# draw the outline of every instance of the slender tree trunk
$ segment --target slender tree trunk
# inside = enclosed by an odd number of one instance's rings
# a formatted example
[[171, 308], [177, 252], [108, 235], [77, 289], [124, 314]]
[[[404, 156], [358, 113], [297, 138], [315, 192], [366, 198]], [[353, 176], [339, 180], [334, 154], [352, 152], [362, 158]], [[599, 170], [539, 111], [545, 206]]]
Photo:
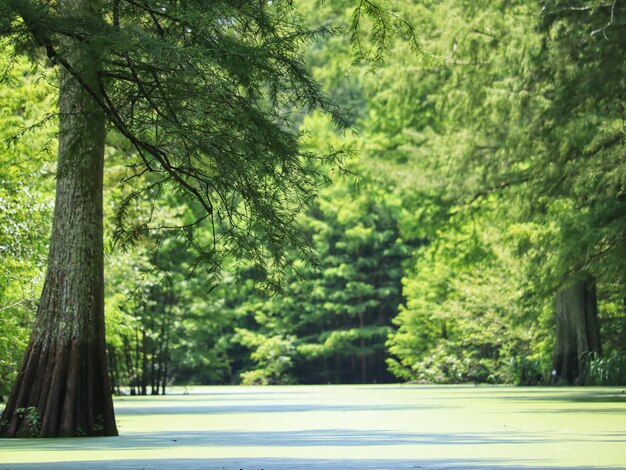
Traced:
[[125, 335], [123, 338], [123, 349], [126, 366], [127, 372], [130, 391], [130, 395], [136, 395], [135, 384], [135, 373], [133, 369], [132, 350], [128, 339]]
[[[159, 352], [159, 382], [157, 385], [157, 394], [165, 394], [164, 387], [166, 379], [165, 375], [166, 369], [166, 360], [165, 353], [167, 341], [168, 341], [166, 331], [166, 317], [164, 317], [163, 322], [161, 326], [161, 330]], [[167, 305], [165, 305], [164, 312], [164, 316], [167, 315]], [[159, 387], [163, 385], [162, 392], [159, 392]]]
[[119, 396], [121, 395], [120, 380], [121, 372], [119, 360], [119, 353], [116, 347], [113, 351], [115, 380], [114, 393], [115, 395]]
[[140, 395], [142, 394], [141, 390], [142, 374], [140, 363], [140, 357], [141, 353], [140, 352], [139, 329], [136, 325], [134, 331], [134, 358], [135, 362], [134, 366], [135, 372], [137, 393]]
[[[92, 97], [67, 70], [61, 69], [58, 171], [53, 226], [46, 278], [29, 344], [21, 368], [0, 422], [0, 434], [5, 437], [30, 436], [49, 437], [87, 435], [117, 435], [106, 357], [104, 319], [103, 250], [103, 219], [102, 206], [105, 117]], [[87, 46], [74, 40], [65, 40], [62, 52], [73, 68], [93, 90], [97, 90], [97, 60]], [[59, 0], [58, 5], [61, 14], [96, 15], [98, 2], [87, 0]]]
[[158, 384], [157, 379], [158, 381], [157, 366], [157, 355], [153, 353], [151, 357], [151, 394], [154, 395], [158, 395]]
[[147, 340], [146, 327], [142, 325], [142, 357], [141, 380], [141, 395], [147, 395], [147, 388], [149, 375], [148, 358], [148, 347]]
[[358, 383], [357, 366], [357, 358], [356, 354], [352, 353], [350, 356], [350, 374], [349, 383]]
[[[368, 382], [367, 365], [367, 359], [364, 353], [361, 353], [360, 361], [361, 363], [361, 383], [363, 384], [367, 384]], [[361, 347], [364, 348], [365, 344], [363, 340], [361, 340]]]
[[[359, 344], [361, 351], [360, 355], [361, 375], [361, 383], [366, 385], [367, 381], [367, 361], [365, 351], [365, 341], [362, 337]], [[365, 325], [364, 315], [362, 312], [359, 316], [359, 326], [362, 331]]]
[[112, 393], [116, 395], [120, 395], [119, 374], [118, 364], [117, 359], [117, 351], [114, 346], [110, 346], [107, 354], [109, 361], [109, 371]]
[[168, 357], [167, 359], [168, 351], [168, 347], [166, 346], [165, 350], [165, 354], [163, 364], [163, 369], [161, 387], [161, 395], [165, 395], [166, 393], [166, 386], [168, 378]]
[[584, 383], [585, 360], [592, 353], [601, 354], [601, 345], [597, 312], [597, 302], [595, 284], [592, 278], [587, 278], [557, 292], [556, 313], [556, 342], [554, 364], [556, 375], [569, 383]]
[[156, 334], [156, 328], [155, 317], [157, 314], [157, 312], [153, 311], [153, 316], [151, 324], [151, 330], [153, 335], [151, 352], [151, 395], [159, 395], [160, 374], [159, 363], [160, 358], [158, 350], [158, 344], [161, 340], [160, 336]]
[[159, 332], [159, 343], [157, 356], [158, 358], [158, 371], [157, 390], [157, 394], [162, 393], [158, 391], [163, 384], [163, 396], [164, 394], [164, 386], [166, 378], [164, 376], [166, 368], [165, 364], [166, 360], [165, 355], [165, 350], [167, 346], [168, 338], [168, 317], [170, 313], [169, 307], [170, 305], [170, 297], [169, 293], [163, 294], [163, 310], [161, 318], [161, 322]]

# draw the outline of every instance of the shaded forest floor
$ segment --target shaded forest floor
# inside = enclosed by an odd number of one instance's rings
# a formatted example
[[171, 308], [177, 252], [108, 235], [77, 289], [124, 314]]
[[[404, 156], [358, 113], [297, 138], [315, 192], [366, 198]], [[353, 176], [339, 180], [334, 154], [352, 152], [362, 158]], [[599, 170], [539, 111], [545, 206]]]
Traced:
[[396, 385], [383, 386], [194, 387], [173, 389], [170, 395], [155, 397], [118, 397], [115, 402], [120, 437], [109, 438], [0, 440], [0, 469], [48, 468], [57, 469], [127, 468], [132, 469], [162, 468], [240, 470], [305, 469], [498, 468], [626, 468], [626, 395], [623, 388], [546, 388]]

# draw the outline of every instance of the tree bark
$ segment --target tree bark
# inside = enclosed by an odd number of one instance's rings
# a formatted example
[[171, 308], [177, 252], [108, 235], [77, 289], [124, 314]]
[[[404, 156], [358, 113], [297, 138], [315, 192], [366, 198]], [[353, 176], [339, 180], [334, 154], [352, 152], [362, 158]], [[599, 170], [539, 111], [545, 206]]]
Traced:
[[[60, 74], [58, 171], [53, 226], [46, 278], [30, 340], [20, 372], [0, 421], [0, 434], [4, 437], [32, 436], [37, 437], [117, 435], [105, 348], [103, 258], [103, 213], [102, 208], [105, 116], [91, 94], [98, 89], [98, 60], [86, 42], [64, 39], [61, 52], [70, 65], [72, 73], [63, 67]], [[58, 2], [61, 15], [98, 15], [98, 2], [87, 0], [63, 0]]]
[[579, 384], [584, 383], [585, 362], [591, 353], [601, 354], [601, 344], [597, 311], [597, 305], [596, 290], [594, 280], [589, 277], [560, 290], [557, 294], [556, 311], [556, 341], [554, 363], [554, 370], [557, 376], [571, 384]]

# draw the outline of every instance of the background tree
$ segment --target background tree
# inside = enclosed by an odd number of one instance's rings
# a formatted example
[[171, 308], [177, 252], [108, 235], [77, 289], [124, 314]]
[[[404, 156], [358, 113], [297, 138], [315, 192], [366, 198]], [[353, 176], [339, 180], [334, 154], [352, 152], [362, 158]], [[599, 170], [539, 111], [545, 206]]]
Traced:
[[536, 121], [534, 127], [541, 137], [542, 146], [539, 160], [549, 169], [541, 182], [550, 198], [548, 211], [555, 213], [558, 209], [559, 241], [558, 258], [554, 270], [564, 281], [557, 297], [557, 334], [554, 369], [558, 375], [568, 382], [585, 382], [587, 357], [602, 354], [599, 330], [596, 284], [624, 285], [621, 269], [614, 265], [624, 249], [623, 237], [619, 234], [623, 228], [624, 204], [620, 195], [624, 185], [621, 156], [624, 152], [624, 100], [623, 63], [624, 45], [619, 32], [624, 24], [624, 6], [617, 3], [588, 5], [581, 2], [563, 7], [560, 2], [545, 2], [542, 27], [543, 43], [533, 75], [547, 100], [547, 106], [543, 121]]
[[[379, 164], [402, 185], [407, 164], [416, 169], [422, 180], [414, 180], [416, 209], [412, 227], [436, 245], [415, 274], [426, 284], [407, 295], [408, 304], [427, 306], [428, 290], [436, 291], [440, 276], [422, 277], [419, 270], [433, 271], [433, 253], [442, 253], [441, 246], [458, 237], [457, 224], [470, 216], [477, 236], [458, 239], [462, 247], [474, 239], [489, 252], [519, 254], [505, 263], [520, 263], [522, 277], [509, 275], [512, 299], [520, 289], [525, 293], [508, 308], [507, 317], [514, 318], [516, 305], [541, 335], [531, 362], [520, 356], [514, 363], [530, 368], [519, 377], [536, 377], [538, 369], [549, 372], [547, 357], [567, 344], [568, 374], [563, 375], [561, 366], [554, 369], [564, 380], [585, 382], [585, 360], [599, 350], [593, 301], [596, 282], [590, 274], [606, 273], [606, 266], [621, 257], [612, 255], [622, 245], [610, 233], [619, 226], [619, 202], [606, 190], [616, 184], [614, 171], [601, 178], [598, 171], [605, 160], [609, 168], [617, 168], [615, 153], [621, 147], [612, 132], [620, 128], [611, 115], [606, 116], [599, 110], [621, 94], [621, 81], [609, 82], [622, 65], [617, 65], [620, 45], [599, 33], [619, 23], [619, 9], [614, 5], [511, 2], [467, 5], [455, 1], [434, 5], [422, 30], [432, 32], [424, 46], [446, 58], [443, 67], [432, 72], [404, 66], [401, 61], [386, 77], [384, 68], [372, 81], [380, 80], [380, 125], [372, 118], [372, 151], [393, 156], [396, 165]], [[429, 327], [438, 328], [428, 320], [435, 310], [425, 309], [421, 322], [402, 326], [413, 317], [406, 312], [397, 317], [404, 342], [417, 350], [395, 349], [408, 357], [419, 357], [420, 346], [428, 351], [442, 344], [441, 338], [428, 345]], [[480, 214], [484, 211], [497, 212], [505, 223], [494, 226], [511, 237], [493, 237], [484, 245], [494, 219]], [[456, 248], [443, 266], [471, 267], [473, 262], [464, 260], [466, 250]], [[471, 286], [480, 285], [485, 265], [478, 264], [469, 275]], [[610, 146], [593, 145], [605, 132], [614, 137]], [[410, 109], [421, 109], [424, 120], [411, 122]], [[615, 289], [621, 281], [604, 277], [606, 289]], [[568, 297], [582, 300], [563, 302], [563, 296], [575, 286], [583, 286]], [[599, 311], [600, 320], [616, 310], [608, 304]], [[412, 87], [417, 91], [409, 98], [400, 91]], [[578, 304], [579, 317], [565, 304]], [[485, 298], [496, 301], [504, 288]], [[559, 297], [559, 314], [555, 315], [554, 299]], [[456, 310], [449, 304], [443, 309], [446, 315]], [[401, 336], [393, 336], [390, 344], [392, 349]], [[466, 298], [461, 305], [468, 307], [472, 299]], [[462, 355], [472, 351], [463, 344]], [[458, 285], [457, 271], [450, 278]], [[440, 380], [455, 380], [444, 373]], [[581, 25], [590, 19], [593, 28]], [[411, 123], [391, 128], [396, 122]], [[614, 334], [602, 328], [610, 339]], [[489, 343], [487, 335], [479, 341]], [[466, 339], [468, 331], [458, 336]]]
[[359, 185], [342, 180], [335, 188], [324, 191], [303, 222], [306, 232], [313, 240], [313, 246], [319, 254], [319, 268], [313, 269], [296, 265], [288, 276], [288, 283], [284, 293], [271, 299], [248, 298], [241, 306], [254, 320], [250, 328], [239, 328], [234, 340], [251, 349], [256, 367], [242, 376], [244, 383], [279, 383], [287, 379], [301, 383], [358, 383], [387, 382], [392, 379], [386, 369], [384, 341], [391, 328], [391, 321], [401, 301], [401, 279], [405, 262], [410, 252], [410, 247], [399, 235], [397, 219], [400, 203], [384, 196], [366, 183]]

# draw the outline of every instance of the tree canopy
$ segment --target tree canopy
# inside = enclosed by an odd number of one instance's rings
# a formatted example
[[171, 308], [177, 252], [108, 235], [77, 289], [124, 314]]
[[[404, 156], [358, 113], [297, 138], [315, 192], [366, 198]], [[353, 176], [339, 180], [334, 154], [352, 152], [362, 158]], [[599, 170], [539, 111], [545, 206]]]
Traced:
[[[448, 383], [623, 384], [626, 379], [626, 280], [624, 276], [624, 40], [625, 9], [619, 2], [541, 0], [464, 2], [460, 0], [395, 2], [341, 1], [202, 2], [119, 0], [93, 2], [10, 0], [0, 6], [0, 34], [5, 45], [1, 138], [9, 140], [1, 155], [0, 225], [0, 320], [10, 328], [0, 338], [3, 374], [20, 379], [16, 363], [26, 344], [26, 332], [45, 265], [54, 171], [59, 183], [74, 178], [81, 161], [69, 142], [74, 114], [55, 109], [56, 92], [63, 107], [66, 89], [81, 90], [101, 116], [107, 134], [104, 155], [104, 216], [107, 340], [110, 387], [117, 393], [163, 393], [171, 383], [339, 383], [405, 381]], [[57, 115], [61, 123], [59, 156], [71, 156], [55, 169], [49, 154], [56, 150], [51, 131]], [[58, 72], [72, 87], [53, 89]]]

